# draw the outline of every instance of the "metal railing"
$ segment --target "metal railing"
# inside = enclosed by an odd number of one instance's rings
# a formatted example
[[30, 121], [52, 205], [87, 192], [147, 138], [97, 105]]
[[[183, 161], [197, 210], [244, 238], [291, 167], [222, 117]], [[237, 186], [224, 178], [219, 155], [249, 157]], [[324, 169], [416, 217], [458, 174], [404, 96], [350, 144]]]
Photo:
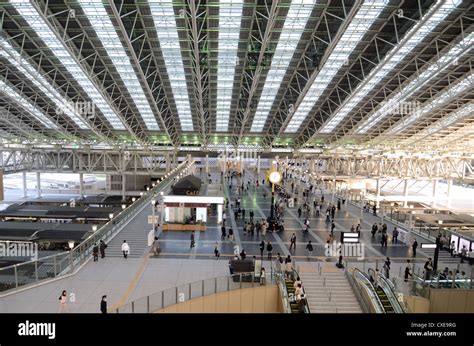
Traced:
[[22, 289], [29, 288], [60, 278], [75, 274], [92, 256], [92, 251], [95, 244], [102, 240], [107, 244], [114, 237], [138, 214], [147, 206], [156, 194], [158, 192], [166, 188], [181, 171], [188, 166], [190, 167], [194, 162], [188, 163], [184, 160], [168, 177], [164, 179], [125, 209], [115, 216], [108, 222], [70, 251], [52, 255], [34, 260], [0, 268], [0, 297], [4, 296]]
[[[346, 270], [346, 275], [358, 299], [361, 304], [362, 308], [365, 313], [371, 313], [371, 307], [373, 307], [375, 313], [386, 313], [382, 303], [379, 298], [375, 292], [375, 289], [370, 281], [364, 273], [357, 268], [351, 268], [350, 270]], [[365, 294], [361, 293], [365, 291]], [[349, 273], [352, 272], [352, 275]]]
[[[262, 286], [261, 277], [253, 272], [248, 273], [240, 273], [227, 276], [218, 277], [201, 280], [166, 289], [146, 296], [134, 301], [125, 304], [115, 309], [113, 312], [118, 313], [154, 313], [171, 306], [191, 300], [219, 293], [227, 292], [240, 289], [258, 287]], [[265, 278], [265, 285], [277, 285], [279, 280], [278, 275], [271, 273], [266, 273]]]

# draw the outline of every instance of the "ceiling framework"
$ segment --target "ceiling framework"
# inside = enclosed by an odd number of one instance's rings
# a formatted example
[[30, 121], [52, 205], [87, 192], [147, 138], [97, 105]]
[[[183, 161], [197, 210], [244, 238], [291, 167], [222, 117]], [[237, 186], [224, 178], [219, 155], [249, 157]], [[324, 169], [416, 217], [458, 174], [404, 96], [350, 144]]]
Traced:
[[[12, 0], [0, 8], [0, 142], [45, 143], [119, 146], [179, 151], [199, 150], [212, 152], [228, 146], [271, 153], [279, 151], [297, 155], [302, 149], [333, 151], [395, 150], [434, 152], [473, 152], [474, 92], [474, 4], [469, 0], [177, 0], [131, 1], [127, 0], [29, 1]], [[94, 109], [91, 116], [81, 105]], [[405, 104], [414, 106], [406, 111]]]

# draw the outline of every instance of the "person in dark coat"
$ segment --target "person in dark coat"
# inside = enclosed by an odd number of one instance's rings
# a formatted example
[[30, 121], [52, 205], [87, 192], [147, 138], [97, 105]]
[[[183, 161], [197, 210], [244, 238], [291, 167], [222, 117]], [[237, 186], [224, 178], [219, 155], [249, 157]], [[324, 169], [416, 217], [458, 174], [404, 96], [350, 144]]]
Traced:
[[98, 261], [98, 258], [99, 248], [97, 244], [94, 244], [93, 249], [93, 262]]
[[100, 310], [102, 314], [106, 314], [107, 312], [107, 296], [105, 295], [103, 295], [100, 303]]
[[105, 258], [105, 250], [107, 247], [107, 246], [103, 240], [100, 240], [99, 249], [101, 256], [101, 258]]

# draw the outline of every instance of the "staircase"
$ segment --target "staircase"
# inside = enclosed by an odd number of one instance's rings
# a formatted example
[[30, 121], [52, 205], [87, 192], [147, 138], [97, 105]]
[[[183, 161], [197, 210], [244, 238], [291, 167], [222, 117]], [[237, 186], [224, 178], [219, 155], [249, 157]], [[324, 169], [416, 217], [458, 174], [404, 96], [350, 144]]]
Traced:
[[147, 223], [147, 218], [151, 213], [151, 208], [146, 207], [143, 211], [138, 214], [123, 230], [108, 243], [105, 252], [106, 257], [124, 257], [121, 248], [123, 241], [126, 240], [130, 248], [130, 252], [127, 258], [141, 258], [149, 248], [147, 245], [149, 232], [153, 227]]
[[300, 272], [299, 275], [302, 281], [305, 291], [309, 308], [311, 313], [362, 313], [362, 310], [349, 282], [341, 269], [333, 272], [322, 272], [321, 274], [314, 272]]
[[[440, 250], [438, 256], [438, 263], [444, 264], [449, 266], [454, 264], [456, 265], [460, 263], [461, 259], [460, 257], [451, 257], [450, 253], [448, 251], [444, 250]], [[434, 254], [435, 250], [433, 249], [422, 249], [422, 250], [427, 256], [428, 257], [434, 258]], [[442, 265], [438, 265], [439, 268]]]

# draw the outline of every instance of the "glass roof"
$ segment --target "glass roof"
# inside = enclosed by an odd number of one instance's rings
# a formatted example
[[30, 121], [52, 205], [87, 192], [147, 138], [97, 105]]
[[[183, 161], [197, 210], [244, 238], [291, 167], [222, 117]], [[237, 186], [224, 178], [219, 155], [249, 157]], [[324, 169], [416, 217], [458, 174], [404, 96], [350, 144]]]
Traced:
[[99, 109], [115, 130], [125, 130], [125, 127], [121, 121], [103, 97], [97, 87], [91, 81], [69, 53], [65, 47], [55, 34], [49, 27], [31, 3], [20, 0], [12, 0], [11, 2], [20, 15], [28, 22], [28, 24], [43, 41], [56, 57], [68, 71], [71, 75], [79, 84], [89, 97]]
[[184, 68], [174, 10], [172, 0], [150, 0], [149, 5], [160, 44], [162, 53], [172, 90], [182, 130], [185, 131], [194, 131], [190, 102], [188, 95], [185, 72]]
[[142, 87], [136, 75], [135, 71], [116, 31], [101, 0], [81, 0], [79, 2], [90, 23], [95, 31], [107, 53], [112, 61], [130, 95], [132, 98], [148, 130], [157, 131], [160, 129], [153, 112], [149, 104]]
[[264, 126], [282, 82], [303, 33], [316, 1], [293, 0], [291, 3], [272, 60], [270, 69], [267, 75], [260, 99], [258, 103], [251, 128], [251, 132], [262, 132]]

